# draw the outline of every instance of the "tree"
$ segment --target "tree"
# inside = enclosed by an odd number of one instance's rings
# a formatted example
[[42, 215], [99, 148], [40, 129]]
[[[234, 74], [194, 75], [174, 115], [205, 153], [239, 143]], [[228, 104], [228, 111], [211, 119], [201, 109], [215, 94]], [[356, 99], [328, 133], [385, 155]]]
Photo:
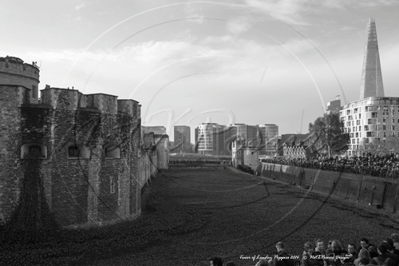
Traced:
[[364, 144], [364, 151], [368, 153], [370, 153], [374, 155], [385, 155], [393, 153], [399, 153], [399, 138], [391, 136], [392, 137], [387, 137], [385, 140], [375, 139], [372, 142]]
[[340, 134], [335, 136], [332, 140], [332, 145], [331, 147], [332, 151], [336, 153], [336, 154], [340, 154], [344, 152], [348, 149], [348, 145], [350, 142], [350, 137], [349, 133], [342, 133]]
[[347, 150], [350, 138], [348, 133], [344, 133], [344, 123], [340, 121], [338, 113], [330, 113], [325, 115], [322, 117], [318, 117], [314, 123], [309, 123], [309, 132], [311, 136], [309, 140], [311, 147], [321, 153], [327, 154], [329, 157], [333, 154], [340, 154]]

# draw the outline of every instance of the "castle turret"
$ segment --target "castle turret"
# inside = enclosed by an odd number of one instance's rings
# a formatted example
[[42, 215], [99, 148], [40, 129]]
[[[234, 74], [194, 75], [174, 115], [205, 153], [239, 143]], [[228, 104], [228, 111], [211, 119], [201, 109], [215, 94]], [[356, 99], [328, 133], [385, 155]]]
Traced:
[[29, 101], [31, 103], [38, 103], [38, 94], [39, 74], [39, 69], [35, 62], [31, 64], [24, 63], [24, 61], [16, 57], [6, 56], [8, 57], [0, 57], [0, 85], [17, 86], [23, 87], [27, 89]]

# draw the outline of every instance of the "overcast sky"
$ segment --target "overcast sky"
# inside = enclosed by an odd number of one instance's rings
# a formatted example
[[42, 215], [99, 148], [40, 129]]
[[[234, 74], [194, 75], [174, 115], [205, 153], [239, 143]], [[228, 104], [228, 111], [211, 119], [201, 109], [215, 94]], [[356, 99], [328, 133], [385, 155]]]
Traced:
[[370, 15], [375, 16], [380, 53], [385, 96], [399, 97], [399, 30], [399, 0], [280, 0], [185, 1], [163, 0], [95, 1], [15, 1], [3, 0], [0, 9], [0, 56], [16, 56], [29, 63], [36, 60], [41, 69], [40, 90], [47, 84], [53, 87], [73, 87], [84, 93], [103, 93], [115, 95], [122, 99], [135, 99], [142, 105], [142, 125], [164, 125], [173, 140], [173, 125], [189, 125], [193, 133], [195, 127], [202, 122], [213, 122], [225, 125], [232, 123], [261, 124], [273, 123], [278, 125], [280, 134], [299, 132], [306, 133], [310, 122], [322, 115], [327, 102], [340, 95], [343, 103], [359, 99], [360, 81], [366, 37], [366, 28]]

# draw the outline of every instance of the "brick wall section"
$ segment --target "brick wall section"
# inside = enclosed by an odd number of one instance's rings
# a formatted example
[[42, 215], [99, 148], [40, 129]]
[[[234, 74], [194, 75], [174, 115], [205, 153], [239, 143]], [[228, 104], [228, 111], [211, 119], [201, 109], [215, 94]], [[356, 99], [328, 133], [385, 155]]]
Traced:
[[145, 149], [147, 149], [153, 144], [154, 144], [155, 139], [154, 138], [154, 133], [152, 132], [148, 133], [145, 133], [143, 136], [143, 142]]
[[117, 215], [121, 217], [129, 217], [130, 205], [130, 199], [129, 201], [130, 193], [130, 184], [133, 180], [133, 182], [138, 179], [137, 178], [131, 177], [130, 174], [131, 173], [128, 161], [128, 159], [125, 159], [121, 160], [121, 165], [120, 174], [116, 185], [117, 185], [116, 189], [117, 197], [118, 202]]
[[157, 174], [159, 169], [168, 169], [169, 157], [167, 146], [168, 144], [168, 135], [155, 134], [152, 132], [143, 134], [139, 162], [139, 174], [138, 183], [141, 189], [151, 178]]
[[[20, 120], [21, 125], [20, 130], [20, 145], [13, 147], [18, 155], [19, 153], [19, 162], [17, 171], [22, 174], [21, 178], [25, 178], [24, 171], [28, 170], [21, 166], [21, 159], [25, 155], [21, 153], [21, 145], [33, 143], [35, 144], [42, 145], [42, 152], [46, 153], [46, 158], [40, 160], [40, 173], [41, 185], [44, 190], [46, 202], [50, 208], [51, 198], [51, 189], [52, 175], [48, 175], [51, 164], [48, 159], [51, 155], [52, 151], [48, 148], [48, 144], [51, 135], [50, 132], [51, 128], [50, 123], [50, 119], [51, 107], [43, 104], [22, 104], [20, 108], [21, 119]], [[39, 203], [41, 200], [39, 197]]]
[[154, 135], [156, 145], [157, 161], [157, 168], [160, 169], [168, 169], [169, 158], [168, 145], [169, 139], [168, 135], [163, 135], [158, 134]]
[[143, 134], [142, 143], [142, 162], [144, 171], [142, 176], [140, 185], [143, 186], [152, 175], [153, 171], [153, 155], [156, 154], [155, 145], [155, 134], [152, 132], [148, 133]]
[[139, 177], [138, 160], [138, 154], [140, 146], [140, 137], [141, 139], [140, 133], [141, 127], [140, 110], [140, 106], [136, 101], [133, 105], [133, 118], [134, 122], [130, 128], [130, 133], [131, 139], [130, 147], [132, 151], [128, 159], [128, 163], [130, 166], [130, 188], [129, 195], [130, 209], [130, 213], [135, 217], [141, 214], [141, 204], [140, 200], [141, 194], [141, 189], [137, 181]]
[[141, 116], [137, 113], [140, 111], [136, 110], [139, 108], [138, 103], [137, 101], [131, 100], [123, 100], [119, 99], [118, 101], [117, 99], [117, 111], [123, 113], [124, 113], [133, 117], [139, 117]]
[[72, 160], [68, 159], [68, 147], [74, 143], [76, 129], [75, 126], [77, 123], [75, 113], [76, 113], [77, 103], [76, 96], [78, 91], [53, 88], [42, 91], [42, 102], [52, 106], [49, 116], [51, 126], [50, 138], [47, 143], [48, 147], [50, 151], [48, 171], [51, 172], [51, 209], [55, 214], [57, 221], [63, 226], [86, 222], [85, 213], [87, 209], [85, 202], [82, 198], [82, 194], [84, 195], [84, 189], [88, 187], [83, 184], [85, 169], [87, 163], [82, 160]]
[[18, 198], [17, 198], [20, 187], [20, 178], [23, 176], [17, 172], [19, 157], [18, 153], [15, 152], [15, 147], [21, 146], [20, 135], [20, 118], [21, 116], [19, 108], [20, 104], [17, 97], [17, 86], [0, 86], [0, 117], [1, 121], [0, 128], [0, 219], [4, 220], [10, 216], [17, 202]]
[[150, 163], [151, 171], [151, 176], [155, 175], [158, 171], [157, 164], [158, 166], [158, 163], [156, 151], [155, 150], [152, 154]]
[[87, 182], [88, 182], [87, 213], [88, 221], [90, 224], [94, 224], [98, 222], [99, 218], [98, 211], [99, 198], [100, 192], [100, 176], [101, 160], [102, 152], [101, 145], [97, 145], [91, 149], [91, 158], [89, 162], [88, 173], [88, 178]]
[[143, 152], [141, 157], [139, 160], [139, 170], [140, 168], [139, 175], [138, 183], [140, 190], [147, 182], [151, 181], [151, 178], [154, 177], [157, 172], [157, 168], [155, 164], [157, 163], [157, 155], [153, 155], [153, 152], [148, 151], [144, 151], [146, 152]]
[[103, 113], [114, 115], [117, 113], [117, 108], [118, 110], [117, 103], [117, 96], [110, 95], [106, 94], [88, 94], [90, 95], [86, 95], [87, 103], [87, 107], [97, 109], [101, 111]]
[[120, 175], [119, 171], [121, 164], [119, 159], [106, 159], [102, 164], [100, 172], [100, 194], [98, 206], [99, 220], [101, 221], [114, 220], [119, 218], [118, 211], [118, 183]]
[[[141, 139], [140, 149], [139, 152], [140, 156], [138, 162], [138, 167], [139, 171], [138, 174], [137, 188], [139, 191], [141, 193], [136, 195], [140, 195], [144, 188], [158, 172], [158, 169], [168, 169], [169, 158], [168, 149], [168, 135], [158, 135], [151, 132], [143, 135]], [[139, 197], [137, 202], [141, 207], [141, 197]]]
[[139, 215], [140, 210], [136, 208], [137, 203], [136, 202], [140, 196], [137, 191], [137, 182], [138, 176], [137, 171], [138, 165], [138, 153], [139, 137], [137, 133], [140, 127], [140, 120], [133, 115], [133, 109], [138, 107], [137, 102], [132, 101], [128, 101], [128, 105], [132, 108], [130, 110], [119, 107], [121, 101], [117, 101], [118, 106], [117, 125], [119, 125], [117, 130], [120, 137], [117, 141], [121, 143], [121, 155], [123, 158], [120, 163], [119, 171], [117, 176], [115, 176], [117, 189], [116, 188], [117, 205], [116, 212], [119, 216], [124, 217], [130, 213], [134, 216]]
[[[46, 117], [47, 107], [40, 106], [33, 109], [29, 108], [30, 97], [25, 97], [29, 94], [30, 90], [24, 87], [8, 85], [0, 85], [0, 140], [0, 219], [3, 220], [10, 216], [18, 201], [21, 188], [21, 180], [24, 176], [21, 167], [21, 147], [23, 143], [27, 143], [38, 142], [38, 138], [43, 143], [46, 133], [46, 120], [41, 118]], [[26, 126], [32, 127], [27, 130]], [[22, 103], [25, 107], [21, 108]], [[31, 123], [37, 120], [37, 122]]]
[[148, 153], [142, 146], [141, 149], [141, 153], [140, 151], [141, 156], [139, 158], [139, 173], [138, 184], [140, 188], [141, 189], [146, 183], [148, 179], [149, 181], [150, 176], [150, 172], [148, 168], [149, 166], [149, 160]]

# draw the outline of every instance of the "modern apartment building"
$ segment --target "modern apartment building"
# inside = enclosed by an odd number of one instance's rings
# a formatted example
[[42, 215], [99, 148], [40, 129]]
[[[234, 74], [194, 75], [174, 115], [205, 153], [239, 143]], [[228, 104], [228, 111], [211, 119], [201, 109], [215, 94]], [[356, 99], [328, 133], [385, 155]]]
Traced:
[[399, 133], [399, 98], [389, 97], [369, 97], [364, 99], [352, 102], [344, 106], [342, 111], [340, 113], [341, 120], [344, 121], [345, 131], [350, 134], [350, 143], [347, 155], [351, 156], [361, 153], [363, 145], [376, 139], [383, 140], [387, 137], [392, 136], [397, 137]]

